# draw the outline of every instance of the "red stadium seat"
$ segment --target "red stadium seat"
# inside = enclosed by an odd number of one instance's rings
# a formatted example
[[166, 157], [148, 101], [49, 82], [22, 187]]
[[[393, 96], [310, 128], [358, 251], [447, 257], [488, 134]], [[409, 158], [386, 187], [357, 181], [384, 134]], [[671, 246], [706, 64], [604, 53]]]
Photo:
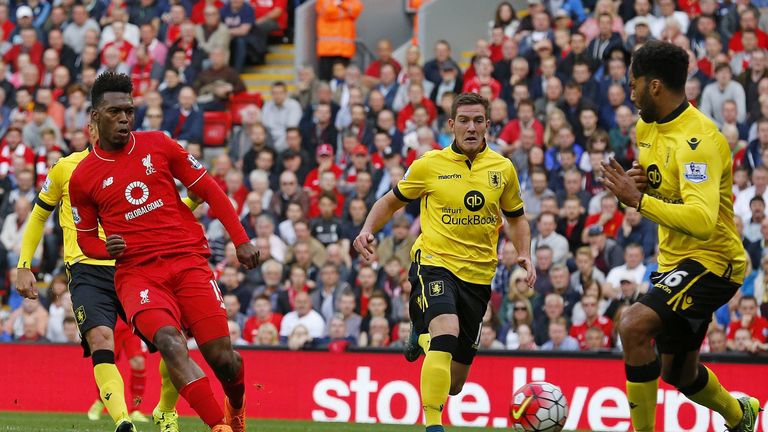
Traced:
[[232, 126], [232, 117], [230, 112], [223, 112], [211, 111], [209, 112], [204, 112], [203, 139], [203, 145], [209, 147], [218, 147], [226, 145]]
[[232, 114], [233, 123], [241, 126], [242, 122], [241, 110], [249, 105], [257, 105], [260, 109], [263, 105], [263, 100], [259, 92], [243, 92], [231, 96], [229, 103], [229, 110]]

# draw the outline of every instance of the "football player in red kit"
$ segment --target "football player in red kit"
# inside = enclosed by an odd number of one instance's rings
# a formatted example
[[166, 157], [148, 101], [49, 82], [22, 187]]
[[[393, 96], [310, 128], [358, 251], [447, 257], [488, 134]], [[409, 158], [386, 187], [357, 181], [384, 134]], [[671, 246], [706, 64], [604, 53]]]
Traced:
[[[175, 179], [207, 202], [227, 230], [236, 246], [238, 260], [249, 269], [258, 265], [258, 253], [251, 243], [227, 197], [199, 162], [174, 141], [161, 132], [131, 132], [134, 119], [131, 78], [125, 74], [105, 73], [97, 78], [91, 91], [92, 108], [90, 120], [98, 130], [99, 140], [89, 155], [82, 160], [72, 175], [70, 186], [73, 218], [78, 232], [78, 243], [86, 256], [101, 259], [116, 259], [115, 284], [118, 296], [136, 333], [146, 341], [150, 349], [160, 351], [169, 371], [173, 384], [205, 423], [215, 432], [245, 431], [243, 359], [231, 347], [223, 299], [207, 261], [209, 254], [208, 244], [201, 227], [176, 190]], [[189, 355], [182, 329], [189, 329], [196, 340], [201, 352], [221, 383], [226, 395], [224, 413], [215, 399], [208, 379]], [[106, 235], [106, 243], [97, 236], [100, 223]]]

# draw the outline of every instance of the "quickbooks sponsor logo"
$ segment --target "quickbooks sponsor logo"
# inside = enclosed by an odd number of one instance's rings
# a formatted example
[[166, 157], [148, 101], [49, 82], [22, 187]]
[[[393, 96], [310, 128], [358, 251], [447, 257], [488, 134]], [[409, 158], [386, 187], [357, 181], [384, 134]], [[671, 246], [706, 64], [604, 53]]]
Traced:
[[496, 225], [498, 220], [498, 219], [495, 215], [489, 216], [472, 215], [460, 217], [452, 216], [448, 214], [443, 214], [441, 217], [441, 221], [446, 225], [462, 225], [466, 226], [479, 225]]

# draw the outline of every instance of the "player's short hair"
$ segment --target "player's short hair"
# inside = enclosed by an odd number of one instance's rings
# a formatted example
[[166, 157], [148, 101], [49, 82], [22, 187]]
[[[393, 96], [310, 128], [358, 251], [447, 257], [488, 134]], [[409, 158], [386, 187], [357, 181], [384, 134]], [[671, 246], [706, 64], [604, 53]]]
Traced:
[[451, 119], [455, 120], [457, 115], [457, 111], [460, 106], [471, 105], [482, 105], [484, 109], [486, 119], [490, 117], [490, 102], [485, 98], [479, 95], [472, 93], [460, 93], [454, 100], [451, 109]]
[[686, 51], [679, 47], [670, 43], [655, 41], [648, 41], [634, 53], [631, 68], [635, 79], [642, 77], [649, 79], [658, 79], [667, 87], [676, 92], [683, 92], [687, 76], [689, 57]]
[[132, 94], [133, 90], [133, 85], [130, 76], [125, 74], [112, 72], [104, 72], [96, 78], [96, 79], [91, 90], [91, 102], [93, 107], [97, 107], [103, 100], [104, 93], [110, 92], [114, 92]]

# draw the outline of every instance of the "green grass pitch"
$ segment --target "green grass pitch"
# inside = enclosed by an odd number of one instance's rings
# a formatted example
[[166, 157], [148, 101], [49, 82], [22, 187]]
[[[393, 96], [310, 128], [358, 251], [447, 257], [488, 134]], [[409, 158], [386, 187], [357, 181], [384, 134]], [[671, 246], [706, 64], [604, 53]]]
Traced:
[[[93, 422], [88, 420], [85, 414], [36, 413], [0, 412], [0, 432], [114, 432], [114, 424], [107, 416], [103, 416], [101, 420]], [[378, 425], [362, 424], [319, 423], [299, 421], [271, 420], [248, 420], [248, 429], [257, 432], [354, 432], [360, 431], [381, 432], [421, 432], [425, 428], [417, 426]], [[191, 417], [184, 417], [180, 419], [181, 432], [206, 432], [210, 430], [203, 425], [199, 419]], [[490, 431], [501, 429], [480, 428], [448, 427], [447, 431], [464, 432]], [[158, 427], [149, 423], [140, 423], [136, 425], [139, 432], [156, 432]]]

